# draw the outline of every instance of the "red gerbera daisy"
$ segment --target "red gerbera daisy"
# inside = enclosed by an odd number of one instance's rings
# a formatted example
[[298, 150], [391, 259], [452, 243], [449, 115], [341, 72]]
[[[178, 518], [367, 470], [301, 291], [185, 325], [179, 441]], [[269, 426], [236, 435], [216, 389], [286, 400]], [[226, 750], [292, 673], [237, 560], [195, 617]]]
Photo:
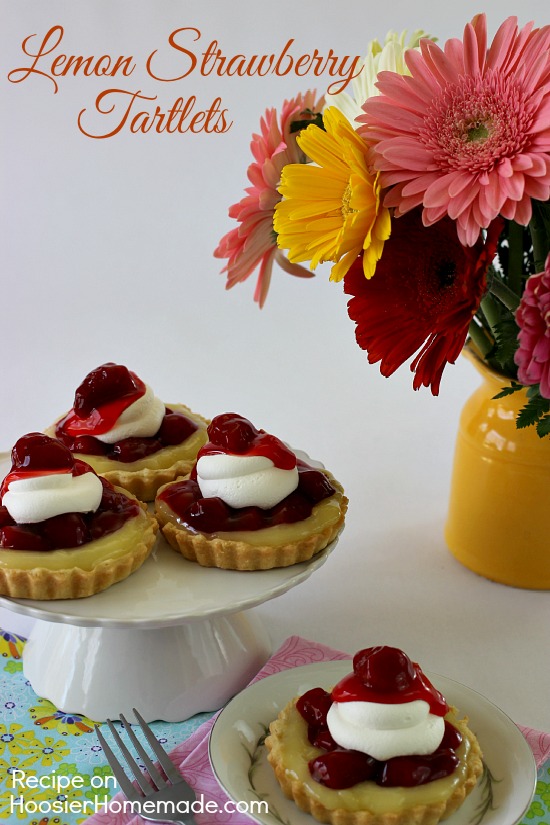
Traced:
[[374, 277], [368, 280], [364, 277], [360, 260], [354, 264], [345, 277], [345, 292], [353, 296], [348, 303], [348, 314], [356, 324], [356, 337], [358, 345], [367, 351], [370, 364], [380, 361], [380, 372], [387, 377], [417, 352], [410, 369], [415, 373], [413, 387], [430, 386], [433, 396], [438, 394], [443, 369], [447, 363], [454, 363], [465, 342], [470, 322], [478, 307], [486, 287], [486, 272], [494, 256], [503, 222], [499, 218], [491, 224], [485, 244], [480, 239], [473, 247], [464, 247], [458, 241], [455, 222], [445, 217], [431, 227], [423, 226], [421, 209], [415, 209], [393, 222], [392, 233], [386, 243]]

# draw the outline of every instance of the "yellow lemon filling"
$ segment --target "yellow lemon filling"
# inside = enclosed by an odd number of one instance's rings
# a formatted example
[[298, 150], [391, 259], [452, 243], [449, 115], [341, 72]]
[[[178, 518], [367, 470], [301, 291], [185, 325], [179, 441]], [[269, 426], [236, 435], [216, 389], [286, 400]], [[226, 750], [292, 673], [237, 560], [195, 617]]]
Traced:
[[[229, 541], [240, 542], [255, 546], [268, 546], [277, 547], [298, 541], [318, 532], [322, 532], [325, 528], [335, 524], [341, 518], [341, 497], [339, 493], [323, 500], [313, 507], [311, 515], [304, 520], [290, 524], [281, 524], [261, 529], [250, 531], [222, 531], [204, 535]], [[197, 533], [184, 522], [176, 514], [161, 498], [157, 498], [155, 505], [157, 513], [162, 524], [169, 522], [192, 533]]]
[[[172, 404], [167, 405], [173, 412], [183, 414], [194, 422], [199, 427], [191, 436], [182, 443], [165, 447], [160, 450], [134, 462], [127, 463], [116, 461], [101, 455], [92, 455], [81, 453], [75, 454], [77, 458], [87, 463], [100, 475], [118, 469], [122, 470], [137, 471], [146, 469], [153, 470], [169, 468], [179, 461], [186, 460], [193, 461], [198, 451], [207, 441], [206, 425], [205, 421], [195, 415], [183, 405]], [[55, 424], [54, 427], [49, 428], [44, 432], [55, 437]]]
[[308, 795], [317, 800], [329, 810], [342, 808], [349, 811], [369, 811], [375, 814], [400, 813], [417, 805], [425, 805], [443, 802], [450, 798], [456, 788], [465, 782], [467, 774], [467, 757], [471, 747], [469, 738], [464, 732], [464, 727], [451, 710], [445, 717], [463, 733], [463, 740], [456, 753], [460, 760], [459, 764], [452, 775], [415, 787], [408, 788], [398, 787], [381, 787], [370, 781], [364, 781], [350, 788], [339, 790], [330, 789], [312, 779], [308, 766], [308, 761], [324, 752], [311, 745], [307, 737], [307, 725], [294, 707], [285, 721], [284, 729], [278, 734], [281, 761], [289, 777], [302, 783]]
[[49, 551], [35, 551], [0, 549], [0, 568], [27, 570], [38, 568], [53, 570], [63, 570], [77, 568], [87, 571], [91, 571], [102, 562], [108, 560], [115, 560], [131, 552], [137, 543], [141, 541], [144, 533], [150, 523], [150, 519], [145, 512], [141, 511], [135, 516], [130, 519], [118, 530], [79, 547], [67, 549], [60, 549]]

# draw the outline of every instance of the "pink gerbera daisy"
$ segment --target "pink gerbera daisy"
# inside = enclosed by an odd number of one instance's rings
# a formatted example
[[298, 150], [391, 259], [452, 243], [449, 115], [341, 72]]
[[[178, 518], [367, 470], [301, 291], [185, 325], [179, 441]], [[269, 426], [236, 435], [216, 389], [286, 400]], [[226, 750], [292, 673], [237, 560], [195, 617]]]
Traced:
[[446, 215], [456, 221], [459, 238], [464, 245], [475, 245], [482, 228], [487, 228], [498, 214], [526, 226], [531, 217], [531, 198], [546, 201], [550, 196], [550, 25], [534, 30], [531, 22], [518, 31], [517, 18], [511, 16], [500, 26], [491, 45], [487, 50], [486, 16], [481, 14], [465, 27], [463, 43], [457, 39], [448, 40], [443, 50], [430, 40], [422, 40], [420, 52], [411, 49], [404, 56], [412, 76], [404, 76], [391, 72], [380, 72], [378, 85], [381, 95], [366, 100], [360, 133], [372, 144], [371, 161], [380, 172], [381, 186], [390, 188], [384, 201], [387, 207], [395, 206], [397, 217], [419, 205], [423, 206], [423, 223], [429, 226]]
[[312, 273], [298, 264], [291, 264], [282, 251], [278, 249], [273, 224], [274, 208], [281, 199], [278, 188], [283, 167], [292, 163], [304, 163], [307, 159], [296, 143], [296, 135], [291, 131], [292, 123], [301, 120], [313, 120], [313, 114], [321, 111], [324, 99], [315, 100], [315, 92], [309, 91], [304, 95], [300, 94], [291, 100], [284, 102], [280, 120], [275, 109], [268, 109], [260, 123], [260, 134], [254, 134], [250, 146], [255, 162], [250, 165], [247, 172], [248, 178], [252, 185], [245, 190], [247, 195], [229, 209], [229, 216], [238, 220], [239, 226], [229, 231], [221, 240], [214, 253], [216, 257], [229, 259], [222, 272], [227, 273], [226, 288], [230, 288], [239, 282], [246, 280], [259, 264], [260, 268], [254, 299], [262, 307], [267, 297], [274, 259], [288, 273], [303, 277], [312, 277]]
[[515, 361], [518, 367], [518, 377], [522, 384], [527, 385], [539, 384], [540, 393], [542, 397], [550, 399], [550, 254], [547, 259], [544, 272], [529, 277], [516, 316], [520, 331], [518, 336], [519, 347], [515, 355]]

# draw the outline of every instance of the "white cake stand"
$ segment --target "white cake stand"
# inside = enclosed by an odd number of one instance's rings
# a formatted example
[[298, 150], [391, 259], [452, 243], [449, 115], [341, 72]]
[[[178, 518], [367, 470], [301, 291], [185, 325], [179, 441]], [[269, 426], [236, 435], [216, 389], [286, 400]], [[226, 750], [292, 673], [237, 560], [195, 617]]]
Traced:
[[160, 538], [151, 556], [139, 570], [124, 581], [87, 599], [48, 601], [17, 600], [0, 597], [0, 606], [36, 619], [23, 654], [23, 671], [36, 693], [65, 712], [83, 714], [98, 722], [138, 708], [147, 720], [181, 721], [198, 712], [219, 709], [255, 675], [271, 653], [268, 637], [251, 608], [283, 593], [306, 579], [325, 562], [337, 539], [310, 562], [267, 571], [242, 572], [203, 568], [182, 558]]

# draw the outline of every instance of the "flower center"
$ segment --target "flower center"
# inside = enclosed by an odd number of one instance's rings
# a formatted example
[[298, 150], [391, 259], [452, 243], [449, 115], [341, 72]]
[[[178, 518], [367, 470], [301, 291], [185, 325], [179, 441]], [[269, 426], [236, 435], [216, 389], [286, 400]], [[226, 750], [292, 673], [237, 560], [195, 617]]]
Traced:
[[435, 269], [436, 279], [439, 283], [439, 286], [443, 289], [452, 285], [453, 284], [457, 274], [457, 270], [456, 263], [451, 260], [442, 260], [437, 263]]
[[431, 151], [438, 167], [446, 171], [463, 169], [475, 174], [490, 171], [504, 158], [514, 156], [522, 151], [528, 141], [533, 114], [520, 83], [512, 78], [502, 78], [499, 73], [489, 70], [484, 77], [463, 77], [455, 84], [448, 84], [434, 100], [427, 111], [421, 135], [423, 142]]
[[461, 288], [465, 275], [459, 259], [455, 260], [449, 255], [449, 251], [437, 242], [424, 262], [422, 275], [416, 285], [416, 312], [419, 318], [423, 318], [425, 322], [432, 323], [435, 317], [442, 317], [456, 307]]
[[352, 209], [350, 205], [352, 193], [351, 185], [352, 184], [348, 183], [343, 193], [342, 198], [341, 212], [344, 219], [351, 213], [357, 210]]
[[491, 132], [491, 125], [489, 117], [487, 123], [482, 119], [476, 119], [466, 123], [463, 131], [464, 139], [468, 142], [481, 142], [488, 138]]

